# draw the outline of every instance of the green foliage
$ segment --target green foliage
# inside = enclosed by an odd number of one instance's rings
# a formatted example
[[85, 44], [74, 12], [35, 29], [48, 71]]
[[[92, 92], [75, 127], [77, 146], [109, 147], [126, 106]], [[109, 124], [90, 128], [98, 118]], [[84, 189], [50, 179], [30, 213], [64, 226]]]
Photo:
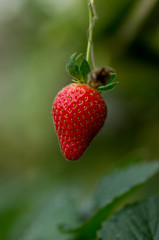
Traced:
[[109, 84], [115, 79], [116, 75], [116, 73], [110, 73], [109, 76], [110, 76], [108, 81], [107, 79], [107, 84]]
[[87, 81], [87, 76], [90, 71], [91, 71], [90, 68], [90, 67], [87, 61], [83, 58], [80, 66], [80, 72], [82, 73], [83, 79], [86, 84]]
[[139, 240], [144, 239], [146, 240], [159, 239], [159, 195], [158, 197], [154, 197], [144, 201], [131, 205], [127, 206], [116, 214], [108, 221], [103, 223], [102, 225], [102, 229], [98, 232], [98, 236], [100, 240]]
[[[99, 78], [99, 81], [101, 81], [101, 82], [102, 83], [98, 86], [98, 90], [101, 91], [108, 91], [113, 89], [118, 83], [119, 82], [112, 82], [115, 78], [116, 77], [116, 73], [111, 71], [113, 70], [111, 69], [110, 69], [106, 67], [106, 68], [101, 69], [101, 71], [99, 74], [98, 72], [97, 79]], [[106, 76], [105, 83], [103, 84], [104, 83], [101, 80], [102, 78], [102, 76], [103, 78], [105, 74]]]
[[[49, 240], [53, 239], [64, 240], [76, 239], [81, 240], [91, 240], [96, 238], [96, 234], [101, 228], [103, 221], [104, 223], [102, 230], [99, 234], [102, 239], [104, 239], [106, 228], [105, 226], [111, 217], [125, 201], [127, 196], [128, 196], [132, 193], [147, 180], [155, 174], [159, 169], [159, 164], [156, 162], [143, 162], [119, 168], [102, 178], [93, 195], [89, 202], [89, 206], [93, 206], [84, 214], [88, 216], [82, 224], [77, 206], [79, 195], [76, 190], [76, 185], [73, 186], [66, 182], [64, 186], [59, 185], [55, 186], [41, 187], [40, 181], [35, 185], [30, 188], [22, 188], [22, 184], [17, 181], [15, 183], [10, 185], [9, 198], [1, 197], [0, 212], [0, 221], [3, 228], [0, 232], [0, 237], [4, 240]], [[13, 185], [17, 188], [16, 193], [11, 191]], [[126, 219], [125, 211], [124, 209], [121, 215]], [[113, 239], [113, 235], [108, 238], [107, 236], [107, 240]], [[152, 207], [152, 212], [156, 210]], [[139, 215], [135, 215], [137, 220]], [[114, 229], [113, 224], [110, 229]], [[2, 196], [4, 195], [2, 190], [1, 192]], [[67, 227], [69, 226], [77, 226], [75, 227]], [[61, 224], [65, 224], [66, 222], [67, 226]], [[139, 217], [139, 223], [141, 222]]]
[[103, 208], [106, 205], [110, 203], [113, 199], [121, 196], [127, 192], [128, 192], [133, 188], [138, 186], [142, 184], [159, 171], [159, 163], [157, 162], [140, 162], [142, 163], [137, 163], [119, 168], [113, 171], [113, 172], [106, 176], [102, 178], [96, 190], [93, 198], [95, 203], [93, 208], [96, 210], [99, 208]]
[[119, 82], [116, 82], [108, 84], [105, 86], [101, 86], [97, 89], [100, 91], [108, 91], [113, 89], [118, 83]]
[[75, 53], [71, 55], [67, 62], [66, 68], [67, 70], [73, 78], [74, 79], [80, 80], [81, 79], [81, 75], [79, 70], [79, 66], [77, 64], [75, 57], [76, 53]]
[[67, 62], [66, 68], [69, 73], [72, 77], [72, 78], [78, 82], [82, 83], [86, 83], [87, 81], [87, 76], [90, 71], [90, 67], [87, 61], [84, 59], [82, 54], [79, 54], [75, 59], [76, 53], [75, 53], [71, 55]]
[[[39, 179], [38, 184], [37, 183], [32, 186], [28, 187], [23, 183], [14, 182], [9, 184], [11, 188], [5, 183], [3, 183], [5, 187], [4, 192], [1, 191], [0, 206], [0, 222], [1, 226], [0, 231], [0, 239], [7, 240], [39, 240], [41, 239], [50, 240], [51, 238], [60, 240], [64, 240], [69, 239], [67, 235], [60, 232], [57, 226], [62, 222], [68, 222], [71, 224], [78, 223], [78, 218], [76, 202], [77, 200], [77, 196], [76, 191], [66, 184], [62, 186], [60, 185], [54, 185], [45, 187], [46, 182]], [[4, 193], [9, 190], [7, 199], [4, 197]], [[12, 187], [16, 187], [16, 190], [12, 191]]]
[[44, 240], [42, 239], [48, 240], [52, 239], [65, 240], [69, 239], [69, 237], [58, 230], [58, 224], [62, 221], [66, 221], [71, 223], [69, 224], [73, 224], [78, 221], [77, 220], [77, 216], [76, 205], [74, 199], [71, 195], [71, 192], [68, 196], [68, 191], [67, 191], [63, 188], [48, 195], [41, 205], [39, 210], [34, 217], [25, 230], [23, 234], [20, 239], [23, 240]]
[[159, 164], [156, 162], [148, 163], [140, 163], [128, 166], [122, 169], [122, 168], [115, 171], [109, 175], [103, 178], [96, 191], [93, 198], [92, 216], [80, 225], [74, 228], [70, 228], [64, 227], [62, 231], [75, 234], [78, 239], [94, 239], [96, 236], [96, 231], [99, 230], [103, 221], [108, 219], [116, 209], [122, 201], [138, 187], [142, 184], [159, 170]]
[[79, 67], [81, 65], [83, 58], [83, 54], [82, 53], [80, 54], [76, 57], [76, 63]]

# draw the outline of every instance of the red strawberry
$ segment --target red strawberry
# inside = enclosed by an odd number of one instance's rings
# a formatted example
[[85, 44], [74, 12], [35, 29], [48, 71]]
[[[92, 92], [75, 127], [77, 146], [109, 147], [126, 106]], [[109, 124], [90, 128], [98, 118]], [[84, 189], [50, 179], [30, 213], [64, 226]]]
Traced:
[[66, 159], [74, 161], [78, 159], [82, 156], [86, 149], [89, 145], [94, 137], [95, 137], [102, 127], [105, 121], [107, 114], [107, 107], [102, 97], [98, 91], [92, 88], [88, 84], [81, 85], [83, 84], [76, 84], [74, 83], [67, 86], [60, 91], [57, 95], [53, 104], [52, 114], [53, 116], [55, 126], [59, 140], [62, 152]]

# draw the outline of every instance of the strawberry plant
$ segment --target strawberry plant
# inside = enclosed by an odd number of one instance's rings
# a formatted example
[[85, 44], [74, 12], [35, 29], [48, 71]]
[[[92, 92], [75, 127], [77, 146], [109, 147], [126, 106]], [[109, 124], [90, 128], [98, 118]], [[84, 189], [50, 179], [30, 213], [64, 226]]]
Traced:
[[66, 68], [70, 75], [74, 83], [67, 86], [62, 89], [57, 95], [53, 104], [52, 113], [56, 130], [60, 144], [61, 150], [66, 159], [74, 161], [79, 159], [83, 154], [93, 139], [98, 133], [103, 126], [107, 115], [107, 106], [101, 94], [103, 91], [107, 91], [113, 89], [118, 82], [112, 82], [116, 74], [112, 69], [108, 67], [104, 67], [100, 69], [96, 69], [94, 57], [92, 57], [92, 62], [95, 69], [92, 72], [89, 63], [89, 57], [94, 55], [93, 51], [92, 40], [93, 27], [96, 19], [96, 14], [94, 5], [93, 1], [89, 1], [89, 16], [90, 20], [89, 27], [89, 32], [86, 59], [83, 57], [83, 53], [76, 56], [76, 53], [72, 54], [68, 60]]
[[[18, 94], [16, 103], [11, 110], [16, 114], [17, 125], [22, 133], [17, 149], [13, 138], [9, 139], [9, 132], [17, 133], [17, 128], [4, 128], [3, 132], [10, 144], [9, 155], [12, 148], [15, 152], [20, 148], [24, 155], [35, 158], [37, 163], [30, 161], [32, 166], [24, 162], [20, 153], [20, 165], [27, 169], [22, 169], [16, 161], [9, 161], [9, 167], [6, 172], [6, 178], [1, 173], [0, 182], [0, 240], [146, 240], [159, 239], [159, 196], [154, 194], [158, 179], [159, 164], [157, 160], [151, 161], [133, 161], [127, 157], [125, 162], [112, 169], [114, 159], [119, 160], [113, 154], [124, 155], [127, 148], [123, 145], [127, 142], [131, 149], [134, 143], [138, 144], [139, 138], [147, 140], [157, 147], [157, 138], [152, 135], [159, 132], [156, 119], [152, 121], [153, 115], [158, 108], [157, 99], [158, 94], [156, 84], [150, 83], [146, 70], [144, 75], [138, 73], [137, 65], [126, 67], [126, 60], [124, 66], [126, 83], [129, 85], [128, 96], [132, 87], [130, 77], [133, 83], [132, 95], [127, 99], [128, 109], [130, 106], [129, 101], [133, 95], [141, 96], [134, 107], [129, 117], [131, 125], [126, 125], [121, 116], [123, 112], [112, 106], [114, 113], [117, 109], [116, 118], [125, 124], [117, 131], [112, 127], [115, 134], [110, 137], [104, 135], [94, 146], [95, 150], [83, 157], [84, 161], [79, 161], [74, 164], [66, 162], [60, 162], [56, 151], [60, 152], [59, 148], [53, 147], [56, 155], [52, 155], [52, 140], [45, 141], [45, 147], [50, 144], [50, 156], [46, 147], [46, 159], [39, 148], [44, 144], [44, 134], [40, 145], [37, 141], [40, 137], [38, 125], [36, 126], [37, 120], [41, 120], [40, 124], [44, 124], [44, 132], [47, 128], [42, 115], [43, 99], [39, 93], [42, 102], [34, 101], [37, 96], [29, 83], [28, 90], [32, 89], [32, 94], [29, 93], [29, 110], [27, 111]], [[74, 53], [68, 59], [66, 69], [73, 82], [64, 87], [57, 95], [54, 101], [52, 111], [54, 124], [62, 153], [67, 160], [74, 161], [80, 159], [97, 134], [101, 131], [111, 111], [107, 98], [104, 100], [104, 93], [114, 88], [118, 83], [113, 81], [117, 74], [111, 67], [96, 68], [93, 49], [93, 29], [97, 16], [93, 0], [88, 0], [89, 18], [88, 42], [86, 55]], [[121, 27], [115, 36], [115, 43], [121, 42], [127, 46], [135, 34], [134, 30], [137, 24], [142, 25], [142, 17], [148, 15], [148, 6], [152, 8], [156, 1], [141, 0], [134, 3], [145, 11], [138, 11], [138, 21], [134, 17], [135, 7], [129, 17]], [[48, 31], [54, 22], [51, 16], [51, 24], [46, 27], [47, 23], [42, 22], [42, 31], [39, 27], [36, 35], [35, 45], [41, 49], [43, 40], [42, 34], [47, 32], [47, 39], [44, 44], [50, 40], [52, 45], [52, 26], [50, 35]], [[28, 114], [32, 115], [34, 111], [33, 102], [40, 105], [38, 115], [36, 115], [35, 124], [31, 128], [27, 128], [33, 117], [29, 119]], [[25, 73], [21, 68], [20, 61], [18, 61], [18, 70], [23, 76], [18, 84], [14, 84], [12, 77], [13, 86], [20, 85], [20, 95], [26, 96], [21, 90], [21, 83]], [[118, 41], [117, 35], [124, 33], [128, 28], [131, 33], [126, 35], [126, 42]], [[118, 8], [124, 2], [129, 5], [132, 1], [112, 2], [117, 10], [113, 15], [118, 15]], [[19, 120], [22, 114], [26, 119], [26, 131], [29, 135], [23, 135], [22, 127], [25, 122]], [[40, 70], [38, 66], [38, 75], [35, 86], [37, 89], [37, 83], [42, 86], [41, 92], [45, 92], [42, 84], [44, 76], [41, 76], [41, 84], [39, 84]], [[31, 69], [35, 67], [38, 57], [33, 58], [31, 46], [31, 59]], [[123, 18], [120, 12], [112, 28]], [[98, 177], [99, 169], [107, 172], [102, 178]], [[143, 136], [140, 130], [137, 138], [133, 138], [133, 132], [137, 132], [142, 127]], [[61, 61], [58, 47], [54, 55]], [[147, 98], [144, 109], [142, 107], [141, 99]], [[18, 18], [15, 25], [20, 25], [22, 30], [23, 25]], [[28, 21], [34, 23], [36, 30], [40, 21]], [[37, 138], [34, 138], [33, 130], [37, 127]], [[11, 122], [15, 119], [6, 114], [8, 121]], [[52, 96], [52, 89], [49, 82], [50, 96], [49, 103]], [[153, 85], [156, 90], [155, 99], [152, 93]], [[13, 31], [13, 35], [20, 34], [24, 31]], [[72, 35], [67, 33], [74, 42], [76, 34]], [[150, 72], [151, 79], [156, 78], [155, 73]], [[32, 142], [28, 145], [26, 139], [30, 134], [29, 142], [33, 138]], [[49, 134], [52, 126], [51, 118], [48, 129]], [[42, 9], [44, 2], [35, 0], [36, 5], [39, 1]], [[38, 156], [33, 154], [37, 145]], [[52, 66], [52, 62], [47, 59], [46, 64]], [[17, 105], [18, 101], [22, 104], [18, 111]], [[31, 36], [34, 36], [34, 28], [31, 28]], [[29, 5], [29, 10], [34, 11], [33, 6]], [[45, 110], [50, 118], [49, 112], [44, 104]], [[3, 152], [6, 152], [6, 148], [2, 143]], [[60, 172], [56, 169], [60, 168], [58, 164], [62, 165]], [[2, 155], [4, 162], [8, 159]], [[52, 52], [47, 45], [48, 53]], [[5, 100], [2, 107], [6, 108]], [[53, 1], [59, 4], [63, 1]], [[138, 81], [141, 77], [144, 83]], [[147, 92], [144, 90], [147, 82]], [[57, 41], [61, 43], [57, 34]], [[117, 48], [122, 49], [120, 43]], [[139, 119], [137, 115], [144, 115]], [[61, 50], [62, 56], [66, 53]], [[41, 163], [42, 158], [46, 165]], [[41, 16], [41, 11], [36, 16]], [[135, 117], [135, 122], [130, 118]], [[60, 24], [60, 32], [63, 39]], [[37, 39], [41, 41], [37, 45]], [[7, 50], [9, 45], [5, 43]], [[97, 185], [93, 186], [97, 179]], [[152, 117], [148, 116], [151, 111]], [[16, 97], [14, 93], [13, 102]], [[10, 107], [12, 102], [8, 101]], [[145, 34], [143, 37], [146, 43]], [[16, 176], [9, 176], [15, 173]], [[30, 14], [26, 14], [31, 19]]]

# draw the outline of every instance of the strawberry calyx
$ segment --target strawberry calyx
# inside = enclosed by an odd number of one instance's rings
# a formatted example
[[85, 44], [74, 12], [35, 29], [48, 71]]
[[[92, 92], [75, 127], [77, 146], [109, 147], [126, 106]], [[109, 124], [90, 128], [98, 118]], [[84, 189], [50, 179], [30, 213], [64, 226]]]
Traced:
[[105, 67], [92, 71], [88, 62], [83, 56], [83, 54], [79, 54], [77, 57], [75, 52], [69, 58], [66, 65], [66, 69], [72, 78], [72, 82], [73, 81], [79, 84], [87, 84], [93, 88], [99, 91], [107, 91], [112, 89], [119, 83], [117, 82], [113, 82], [114, 78], [115, 80], [116, 75], [115, 71], [111, 68], [109, 67]]
[[69, 57], [69, 58], [67, 62], [66, 69], [71, 76], [73, 80], [74, 81], [78, 83], [83, 84], [87, 83], [87, 76], [91, 71], [89, 64], [83, 56], [83, 54], [79, 54], [76, 58], [76, 52]]
[[88, 74], [88, 82], [91, 87], [96, 89], [100, 91], [106, 91], [112, 89], [116, 84], [117, 86], [117, 82], [112, 82], [116, 76], [116, 74], [112, 68], [108, 67], [104, 67], [97, 70], [93, 71]]

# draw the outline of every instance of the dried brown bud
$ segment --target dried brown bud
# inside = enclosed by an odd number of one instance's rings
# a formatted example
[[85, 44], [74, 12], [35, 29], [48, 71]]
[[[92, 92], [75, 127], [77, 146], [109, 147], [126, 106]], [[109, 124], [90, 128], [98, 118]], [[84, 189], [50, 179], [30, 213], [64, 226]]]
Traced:
[[88, 77], [88, 81], [89, 85], [93, 88], [98, 88], [99, 85], [101, 85], [105, 86], [110, 77], [110, 74], [115, 72], [114, 71], [112, 68], [108, 67], [104, 67], [102, 68], [101, 68], [97, 70], [90, 73], [89, 73]]

